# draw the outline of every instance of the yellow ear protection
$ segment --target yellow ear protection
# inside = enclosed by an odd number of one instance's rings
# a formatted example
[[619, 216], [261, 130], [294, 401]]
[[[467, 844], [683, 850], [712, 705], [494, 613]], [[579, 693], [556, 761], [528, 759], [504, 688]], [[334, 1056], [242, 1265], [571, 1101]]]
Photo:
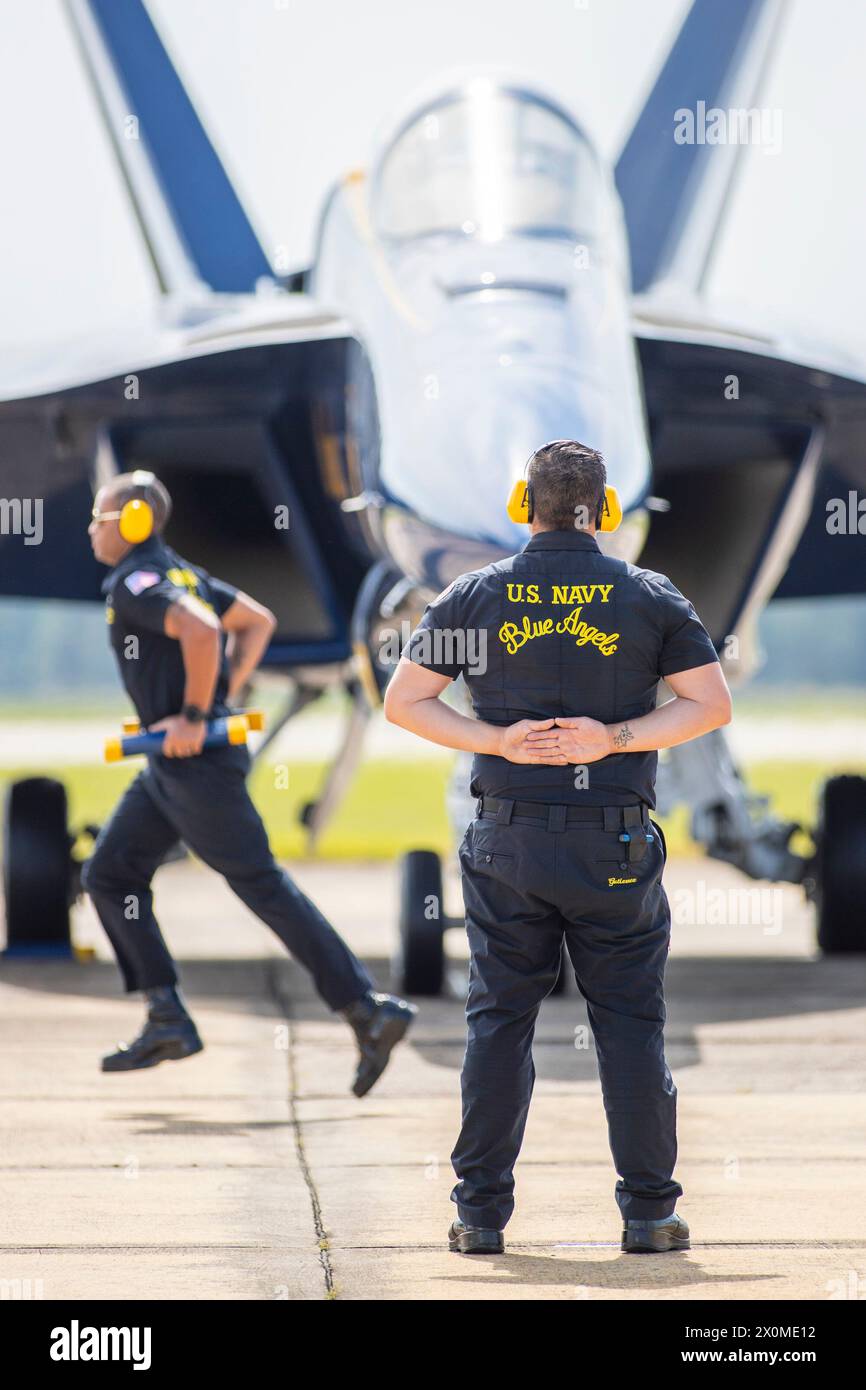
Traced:
[[[154, 526], [153, 510], [149, 502], [143, 497], [135, 497], [128, 500], [122, 507], [119, 517], [119, 530], [123, 539], [131, 544], [140, 544], [151, 536]], [[136, 470], [133, 474], [133, 484], [136, 488], [146, 491], [155, 481], [154, 474], [146, 470]]]
[[533, 517], [533, 506], [530, 486], [526, 478], [521, 478], [514, 483], [508, 498], [506, 506], [507, 514], [512, 521], [518, 524], [530, 524]]
[[[518, 524], [530, 524], [533, 518], [534, 510], [531, 485], [525, 476], [514, 483], [508, 498], [506, 508], [509, 519]], [[596, 529], [602, 532], [609, 533], [617, 530], [622, 520], [622, 508], [617, 489], [612, 485], [607, 485], [596, 515]]]
[[603, 498], [600, 504], [596, 522], [596, 529], [607, 534], [616, 531], [622, 522], [623, 516], [622, 507], [617, 488], [612, 485], [606, 485]]

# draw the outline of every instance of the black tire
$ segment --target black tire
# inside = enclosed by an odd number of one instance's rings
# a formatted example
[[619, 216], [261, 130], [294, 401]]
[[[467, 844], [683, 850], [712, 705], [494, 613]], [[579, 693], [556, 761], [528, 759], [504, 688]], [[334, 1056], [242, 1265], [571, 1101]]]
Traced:
[[817, 934], [819, 947], [826, 954], [866, 952], [866, 778], [849, 775], [830, 778], [822, 789], [817, 830], [816, 883]]
[[8, 948], [56, 947], [70, 949], [69, 911], [73, 887], [71, 848], [72, 841], [67, 828], [67, 799], [63, 784], [51, 778], [34, 777], [13, 783], [8, 790], [5, 809], [3, 874]]
[[398, 949], [392, 964], [393, 985], [402, 993], [419, 996], [438, 996], [442, 992], [445, 962], [444, 936], [445, 926], [441, 863], [437, 853], [426, 850], [417, 850], [405, 854], [400, 862], [400, 905]]

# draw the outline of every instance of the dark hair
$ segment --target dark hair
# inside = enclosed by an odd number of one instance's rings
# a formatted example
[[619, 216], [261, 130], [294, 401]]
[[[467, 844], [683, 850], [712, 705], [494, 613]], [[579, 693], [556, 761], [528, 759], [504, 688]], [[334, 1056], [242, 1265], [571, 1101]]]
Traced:
[[158, 534], [162, 531], [170, 518], [172, 507], [171, 496], [163, 483], [147, 470], [136, 470], [135, 472], [123, 473], [110, 478], [106, 485], [106, 490], [110, 497], [121, 507], [132, 498], [141, 498], [147, 501], [152, 508], [154, 521], [154, 532]]
[[551, 529], [584, 529], [588, 521], [595, 523], [604, 495], [606, 480], [606, 469], [601, 453], [573, 440], [557, 440], [544, 445], [534, 453], [528, 465], [527, 476], [532, 493], [534, 519]]

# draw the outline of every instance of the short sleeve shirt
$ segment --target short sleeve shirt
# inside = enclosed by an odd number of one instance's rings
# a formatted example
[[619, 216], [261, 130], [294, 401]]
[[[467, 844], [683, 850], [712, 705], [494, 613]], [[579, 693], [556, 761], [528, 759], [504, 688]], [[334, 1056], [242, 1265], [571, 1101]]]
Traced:
[[[592, 536], [582, 531], [537, 533], [519, 554], [458, 579], [428, 605], [403, 654], [430, 670], [453, 679], [463, 675], [477, 717], [502, 726], [524, 718], [584, 715], [609, 724], [639, 717], [654, 709], [660, 679], [719, 660], [712, 641], [689, 600], [665, 576], [604, 555]], [[495, 756], [475, 754], [471, 786], [472, 794], [569, 804], [620, 805], [642, 802], [654, 807], [657, 752], [614, 754], [582, 768], [514, 764]]]
[[[103, 582], [110, 639], [122, 680], [144, 727], [178, 712], [183, 708], [186, 677], [180, 643], [164, 634], [165, 615], [171, 606], [190, 594], [221, 618], [234, 601], [238, 590], [177, 555], [156, 536], [131, 550]], [[221, 659], [212, 712], [215, 716], [227, 712], [228, 668], [223, 637]]]

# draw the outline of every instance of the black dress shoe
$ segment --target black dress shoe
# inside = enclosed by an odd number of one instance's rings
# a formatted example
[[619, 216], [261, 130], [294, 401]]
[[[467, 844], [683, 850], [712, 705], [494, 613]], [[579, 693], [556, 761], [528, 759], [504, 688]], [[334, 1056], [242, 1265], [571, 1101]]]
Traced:
[[393, 1049], [406, 1033], [417, 1013], [417, 1008], [402, 999], [370, 991], [342, 1012], [354, 1031], [359, 1046], [360, 1058], [352, 1089], [355, 1096], [362, 1097], [370, 1090], [386, 1068]]
[[623, 1230], [621, 1247], [622, 1251], [629, 1253], [662, 1253], [690, 1249], [690, 1234], [688, 1225], [683, 1218], [674, 1213], [664, 1225], [651, 1227], [627, 1223]]
[[455, 1220], [448, 1231], [449, 1251], [465, 1254], [503, 1254], [505, 1250], [504, 1236], [501, 1230], [468, 1227], [460, 1220]]
[[101, 1066], [102, 1072], [117, 1072], [149, 1068], [167, 1060], [178, 1060], [202, 1051], [203, 1044], [192, 1019], [186, 1010], [176, 988], [168, 986], [145, 991], [149, 1005], [148, 1018], [142, 1031], [131, 1044], [120, 1043], [116, 1051], [102, 1058]]

